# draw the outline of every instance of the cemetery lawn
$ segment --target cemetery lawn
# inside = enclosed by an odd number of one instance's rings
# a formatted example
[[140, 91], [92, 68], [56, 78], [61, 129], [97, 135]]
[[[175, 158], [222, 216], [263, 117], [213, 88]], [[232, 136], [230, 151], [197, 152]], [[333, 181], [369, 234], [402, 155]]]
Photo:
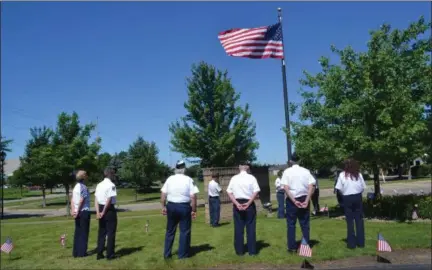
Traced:
[[[235, 255], [233, 247], [233, 223], [228, 223], [218, 228], [210, 228], [204, 221], [204, 211], [200, 208], [199, 217], [193, 222], [192, 235], [192, 258], [180, 261], [176, 257], [166, 262], [162, 256], [166, 219], [156, 211], [136, 212], [127, 212], [119, 213], [116, 252], [121, 257], [113, 261], [96, 261], [96, 254], [85, 258], [77, 259], [72, 258], [73, 220], [65, 217], [53, 218], [31, 218], [11, 219], [3, 221], [1, 225], [1, 241], [4, 242], [7, 236], [11, 237], [15, 247], [10, 258], [7, 254], [1, 253], [2, 269], [142, 269], [180, 269], [201, 268], [237, 264], [264, 264], [277, 265], [300, 264], [302, 259], [295, 255], [291, 255], [286, 252], [286, 222], [273, 217], [269, 218], [260, 213], [257, 222], [257, 242], [260, 253], [254, 257], [247, 256], [239, 257]], [[341, 220], [329, 219], [321, 217], [311, 219], [311, 243], [313, 247], [313, 258], [310, 260], [312, 264], [320, 261], [375, 254], [377, 232], [381, 232], [385, 238], [395, 250], [411, 248], [430, 248], [431, 230], [431, 223], [389, 223], [365, 221], [366, 233], [366, 249], [348, 250], [344, 241], [346, 234], [345, 222]], [[93, 251], [96, 246], [97, 224], [93, 214], [91, 222], [91, 228], [89, 242], [89, 252]], [[62, 233], [67, 233], [67, 245], [65, 249], [60, 246], [59, 238]], [[173, 252], [177, 252], [178, 242], [178, 231], [174, 245]], [[149, 219], [149, 232], [145, 233], [144, 226]], [[300, 230], [298, 230], [297, 239], [301, 237]]]

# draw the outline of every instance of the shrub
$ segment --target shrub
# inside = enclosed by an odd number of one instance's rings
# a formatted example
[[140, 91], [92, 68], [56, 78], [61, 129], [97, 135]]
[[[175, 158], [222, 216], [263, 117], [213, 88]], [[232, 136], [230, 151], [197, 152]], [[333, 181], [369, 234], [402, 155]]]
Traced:
[[420, 218], [428, 219], [432, 219], [432, 207], [431, 194], [427, 195], [406, 195], [388, 196], [384, 196], [378, 201], [376, 201], [365, 199], [363, 204], [364, 208], [364, 213], [365, 217], [370, 218], [391, 219], [395, 219], [403, 221], [411, 219], [413, 209], [415, 204], [419, 205], [418, 206], [418, 214]]

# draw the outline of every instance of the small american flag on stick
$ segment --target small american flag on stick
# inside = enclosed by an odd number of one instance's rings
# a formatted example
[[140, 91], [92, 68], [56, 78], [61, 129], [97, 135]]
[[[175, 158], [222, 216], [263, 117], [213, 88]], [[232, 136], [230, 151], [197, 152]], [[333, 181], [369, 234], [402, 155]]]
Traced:
[[62, 234], [60, 238], [60, 242], [63, 248], [64, 246], [65, 248], [66, 242], [66, 234]]
[[259, 59], [270, 58], [282, 59], [284, 56], [283, 48], [282, 27], [281, 22], [273, 25], [254, 28], [240, 28], [232, 29], [219, 33], [218, 37], [225, 51], [229, 56]]
[[304, 238], [303, 237], [300, 245], [299, 252], [298, 251], [299, 256], [306, 257], [312, 257], [312, 251], [310, 247]]
[[378, 233], [377, 250], [379, 252], [391, 252], [392, 250], [390, 246], [386, 240], [385, 240], [381, 234], [382, 233]]
[[320, 212], [328, 212], [328, 206], [326, 205], [320, 209]]
[[14, 248], [12, 240], [10, 237], [7, 237], [7, 238], [4, 244], [2, 244], [1, 249], [1, 251], [6, 253], [9, 254], [13, 249]]

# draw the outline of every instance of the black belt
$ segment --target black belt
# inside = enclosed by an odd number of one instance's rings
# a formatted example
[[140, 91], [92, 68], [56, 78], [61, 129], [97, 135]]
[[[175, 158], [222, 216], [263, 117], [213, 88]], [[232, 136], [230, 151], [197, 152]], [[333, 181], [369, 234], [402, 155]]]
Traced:
[[[109, 204], [111, 205], [107, 208], [108, 211], [113, 210], [115, 210], [115, 208], [113, 204]], [[99, 204], [99, 208], [101, 208], [105, 207], [105, 205]]]
[[209, 196], [209, 198], [219, 198], [219, 196]]
[[251, 199], [246, 199], [240, 198], [235, 200], [238, 202], [241, 203], [246, 203]]
[[175, 204], [186, 205], [190, 205], [190, 202], [172, 202], [168, 201], [168, 204]]

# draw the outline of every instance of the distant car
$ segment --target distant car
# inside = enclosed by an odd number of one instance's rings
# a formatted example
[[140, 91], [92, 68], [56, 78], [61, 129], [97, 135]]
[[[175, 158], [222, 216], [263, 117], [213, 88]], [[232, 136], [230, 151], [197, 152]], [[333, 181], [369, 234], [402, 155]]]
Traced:
[[3, 186], [4, 189], [8, 189], [10, 187], [6, 185]]

